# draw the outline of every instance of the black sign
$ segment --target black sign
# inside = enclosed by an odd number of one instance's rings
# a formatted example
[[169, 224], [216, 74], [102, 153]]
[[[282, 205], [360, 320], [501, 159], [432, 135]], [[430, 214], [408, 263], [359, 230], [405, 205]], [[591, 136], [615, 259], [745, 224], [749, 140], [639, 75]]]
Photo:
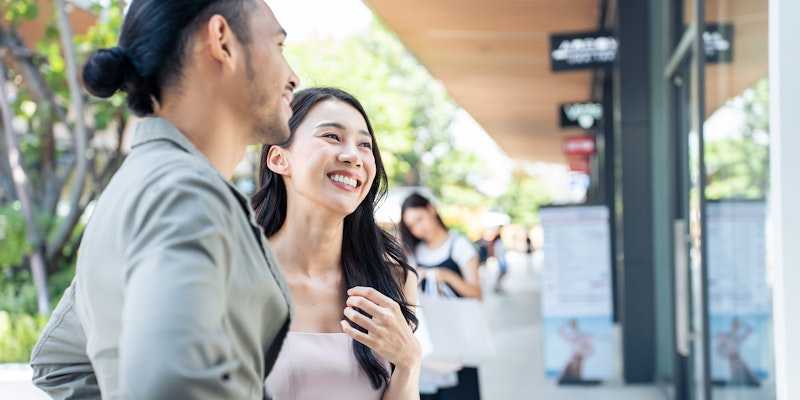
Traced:
[[733, 60], [733, 48], [734, 28], [732, 24], [707, 24], [703, 37], [705, 45], [706, 63], [731, 63]]
[[[550, 38], [550, 58], [553, 71], [563, 71], [600, 68], [612, 66], [616, 59], [618, 47], [617, 39], [609, 32], [603, 31], [561, 34], [553, 34]], [[707, 24], [703, 37], [705, 43], [706, 63], [730, 63], [733, 59], [733, 50], [734, 28], [732, 24]]]
[[574, 102], [560, 105], [560, 126], [563, 128], [581, 128], [587, 130], [597, 128], [602, 120], [603, 116], [603, 107], [601, 103], [597, 102]]
[[602, 31], [564, 34], [555, 34], [550, 36], [551, 49], [550, 54], [552, 70], [557, 71], [588, 69], [611, 66], [615, 62], [617, 51], [617, 40], [610, 32]]

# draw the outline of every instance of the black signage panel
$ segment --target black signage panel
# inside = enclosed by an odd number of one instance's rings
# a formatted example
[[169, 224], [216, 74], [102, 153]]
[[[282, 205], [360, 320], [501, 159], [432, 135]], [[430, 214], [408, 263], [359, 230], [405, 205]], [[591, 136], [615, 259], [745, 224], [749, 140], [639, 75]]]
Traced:
[[734, 25], [730, 24], [707, 24], [703, 36], [705, 47], [706, 63], [731, 63], [733, 60]]
[[617, 52], [617, 39], [608, 31], [596, 31], [594, 32], [583, 32], [551, 35], [550, 40], [551, 47], [550, 52], [552, 71], [559, 71], [589, 69], [612, 66], [615, 60]]
[[598, 128], [603, 117], [603, 107], [601, 103], [588, 101], [589, 102], [574, 102], [561, 104], [559, 108], [560, 118], [560, 128], [581, 128], [587, 130]]
[[[618, 43], [613, 34], [607, 31], [595, 31], [558, 34], [550, 35], [550, 51], [551, 67], [553, 71], [564, 71], [602, 68], [611, 66], [615, 63], [618, 47]], [[705, 45], [706, 63], [730, 63], [733, 59], [734, 28], [732, 24], [713, 24], [707, 24], [703, 36]]]

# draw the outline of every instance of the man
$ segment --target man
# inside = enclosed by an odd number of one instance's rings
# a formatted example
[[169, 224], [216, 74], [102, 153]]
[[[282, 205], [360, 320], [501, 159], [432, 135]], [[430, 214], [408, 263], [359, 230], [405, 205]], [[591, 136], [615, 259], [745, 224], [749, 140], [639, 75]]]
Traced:
[[98, 200], [80, 246], [75, 279], [59, 303], [31, 356], [35, 384], [55, 399], [263, 399], [263, 381], [271, 369], [289, 326], [289, 296], [273, 255], [252, 218], [248, 200], [227, 183], [249, 144], [280, 143], [288, 139], [291, 95], [299, 80], [281, 55], [285, 33], [263, 0], [133, 0], [126, 16], [118, 47], [97, 51], [85, 65], [83, 77], [88, 91], [105, 98], [124, 90], [131, 110], [146, 118], [137, 125], [131, 153]]

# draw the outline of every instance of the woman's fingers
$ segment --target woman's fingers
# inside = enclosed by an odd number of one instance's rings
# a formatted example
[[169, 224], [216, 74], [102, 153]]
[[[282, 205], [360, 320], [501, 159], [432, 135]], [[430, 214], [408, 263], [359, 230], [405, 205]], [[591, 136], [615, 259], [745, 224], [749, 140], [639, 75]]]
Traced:
[[369, 318], [362, 313], [350, 307], [347, 307], [344, 312], [344, 315], [351, 321], [359, 326], [365, 330], [369, 333], [374, 333], [377, 329], [377, 324], [370, 318]]
[[340, 321], [340, 324], [344, 333], [348, 335], [355, 340], [371, 348], [374, 348], [376, 344], [375, 340], [367, 334], [364, 333], [354, 328], [346, 321]]
[[359, 296], [349, 296], [346, 302], [346, 306], [359, 309], [363, 311], [374, 318], [375, 318], [385, 313], [384, 309], [366, 298]]
[[348, 290], [348, 295], [353, 296], [359, 296], [367, 299], [377, 305], [392, 311], [400, 311], [398, 304], [392, 299], [371, 287], [355, 287]]

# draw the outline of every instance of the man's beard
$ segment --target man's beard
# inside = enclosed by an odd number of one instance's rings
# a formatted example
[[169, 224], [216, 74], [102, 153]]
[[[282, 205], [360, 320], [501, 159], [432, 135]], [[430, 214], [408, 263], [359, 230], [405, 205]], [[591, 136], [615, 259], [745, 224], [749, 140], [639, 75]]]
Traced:
[[254, 119], [254, 126], [252, 127], [253, 139], [256, 143], [262, 144], [273, 145], [284, 144], [289, 140], [290, 132], [287, 122], [282, 121], [281, 116], [282, 98], [279, 98], [279, 103], [271, 107], [268, 94], [263, 88], [270, 87], [256, 77], [249, 54], [246, 54], [246, 69], [247, 79], [249, 83], [248, 88], [248, 102], [250, 106], [250, 112]]
[[[256, 137], [257, 142], [261, 144], [272, 145], [284, 145], [289, 141], [290, 133], [288, 125], [282, 121], [277, 113], [270, 113], [256, 121], [256, 125], [253, 130]], [[257, 111], [264, 111], [262, 109]]]

